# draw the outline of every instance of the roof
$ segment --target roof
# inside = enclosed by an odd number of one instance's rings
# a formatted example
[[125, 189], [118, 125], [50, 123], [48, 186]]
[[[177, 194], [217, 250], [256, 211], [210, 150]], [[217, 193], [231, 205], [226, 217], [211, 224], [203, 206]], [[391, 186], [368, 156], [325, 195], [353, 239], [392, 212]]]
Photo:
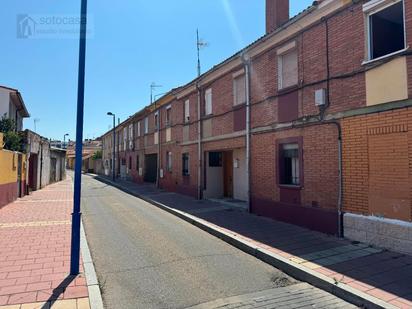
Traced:
[[50, 147], [50, 149], [51, 151], [60, 152], [66, 153], [66, 150], [61, 148], [55, 147]]
[[180, 88], [183, 89], [191, 85], [196, 82], [201, 80], [207, 75], [214, 71], [218, 68], [228, 63], [234, 59], [237, 58], [243, 54], [248, 50], [257, 45], [263, 41], [285, 29], [285, 28], [294, 23], [303, 17], [308, 13], [309, 13], [320, 4], [323, 0], [319, 0], [317, 1], [313, 1], [312, 5], [309, 6], [291, 18], [281, 26], [266, 34], [262, 36], [234, 54], [219, 63], [215, 65], [207, 71], [205, 72]]
[[[116, 129], [121, 127], [123, 126], [137, 117], [140, 116], [146, 112], [150, 113], [151, 112], [160, 107], [170, 102], [172, 98], [170, 96], [182, 88], [183, 87], [177, 87], [172, 89], [163, 95], [158, 99], [151, 104], [144, 107], [117, 125], [116, 124]], [[102, 138], [108, 134], [112, 134], [113, 130], [114, 129], [111, 129], [106, 132], [99, 138]]]
[[14, 100], [15, 100], [16, 106], [21, 113], [23, 118], [27, 118], [31, 116], [30, 115], [26, 107], [23, 99], [20, 92], [16, 89], [0, 85], [0, 89], [1, 88], [5, 89], [11, 92]]
[[[289, 20], [279, 27], [268, 33], [267, 33], [245, 47], [229, 57], [219, 63], [204, 73], [182, 86], [173, 89], [167, 93], [155, 102], [153, 104], [161, 100], [165, 97], [178, 91], [183, 90], [202, 80], [206, 76], [234, 60], [245, 54], [249, 50], [270, 38], [283, 31], [291, 25], [298, 21], [308, 14], [315, 10], [321, 3], [333, 1], [319, 0], [317, 1], [313, 1], [312, 5], [309, 6], [305, 9], [289, 19]], [[123, 125], [132, 118], [145, 111], [146, 109], [151, 107], [151, 105], [145, 107], [115, 127], [117, 128]], [[102, 135], [102, 137], [110, 133], [111, 133], [112, 129]]]

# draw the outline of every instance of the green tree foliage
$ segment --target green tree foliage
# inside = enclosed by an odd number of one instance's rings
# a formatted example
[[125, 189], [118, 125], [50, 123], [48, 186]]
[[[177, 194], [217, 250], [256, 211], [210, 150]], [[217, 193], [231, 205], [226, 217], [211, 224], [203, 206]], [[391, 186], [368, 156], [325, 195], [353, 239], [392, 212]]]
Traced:
[[14, 120], [10, 119], [5, 116], [3, 116], [0, 120], [0, 130], [4, 135], [4, 149], [7, 149], [13, 151], [22, 151], [22, 137], [19, 133], [15, 131], [16, 126]]
[[93, 155], [93, 160], [102, 159], [102, 150], [97, 150]]

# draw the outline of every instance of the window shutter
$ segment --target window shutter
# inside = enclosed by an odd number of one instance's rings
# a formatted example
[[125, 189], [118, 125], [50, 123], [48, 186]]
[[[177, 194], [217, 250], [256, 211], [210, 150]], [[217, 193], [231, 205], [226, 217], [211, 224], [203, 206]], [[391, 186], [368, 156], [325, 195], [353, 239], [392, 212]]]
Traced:
[[297, 50], [295, 49], [280, 56], [279, 66], [279, 70], [280, 76], [279, 75], [280, 88], [286, 88], [298, 84], [298, 63]]
[[187, 122], [190, 120], [190, 109], [189, 111], [190, 105], [190, 101], [188, 100], [186, 100], [184, 104], [184, 117], [185, 117], [184, 121]]
[[242, 75], [234, 79], [234, 97], [235, 95], [234, 101], [234, 105], [237, 105], [242, 104], [246, 102], [246, 82], [245, 75]]
[[205, 95], [205, 114], [208, 115], [212, 114], [212, 89], [207, 89]]

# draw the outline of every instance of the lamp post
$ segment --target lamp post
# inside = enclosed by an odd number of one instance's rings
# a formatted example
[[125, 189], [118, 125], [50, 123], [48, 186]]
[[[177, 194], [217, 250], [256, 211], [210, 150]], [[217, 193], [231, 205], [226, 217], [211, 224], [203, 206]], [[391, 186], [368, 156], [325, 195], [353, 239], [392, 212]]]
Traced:
[[69, 136], [69, 134], [67, 133], [65, 134], [64, 135], [62, 148], [65, 149], [67, 149], [66, 144], [66, 136]]
[[108, 112], [107, 115], [113, 117], [113, 154], [112, 163], [113, 161], [112, 168], [112, 176], [114, 182], [115, 180], [115, 154], [116, 148], [115, 144], [116, 138], [115, 121], [116, 117], [114, 113], [110, 112]]
[[76, 132], [76, 147], [75, 164], [74, 187], [74, 198], [72, 218], [71, 249], [71, 257], [70, 274], [74, 276], [79, 275], [80, 249], [81, 203], [81, 183], [83, 139], [84, 98], [85, 72], [86, 50], [87, 13], [87, 0], [81, 0], [80, 32], [79, 45], [79, 61], [78, 80], [77, 109]]

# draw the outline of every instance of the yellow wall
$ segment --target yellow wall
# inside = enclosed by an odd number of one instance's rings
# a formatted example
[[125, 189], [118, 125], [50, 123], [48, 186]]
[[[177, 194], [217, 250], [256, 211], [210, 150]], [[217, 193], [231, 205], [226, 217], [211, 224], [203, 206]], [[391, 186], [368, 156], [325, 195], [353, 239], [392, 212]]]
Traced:
[[[0, 133], [0, 185], [10, 183], [17, 182], [17, 172], [19, 153], [6, 150], [2, 149], [3, 143], [3, 134]], [[26, 155], [22, 154], [22, 180], [26, 179]]]
[[17, 182], [17, 167], [18, 153], [13, 152], [5, 150], [0, 150], [0, 185], [3, 184], [9, 184], [7, 183]]
[[408, 99], [407, 74], [406, 57], [400, 57], [366, 72], [366, 90], [367, 106]]

